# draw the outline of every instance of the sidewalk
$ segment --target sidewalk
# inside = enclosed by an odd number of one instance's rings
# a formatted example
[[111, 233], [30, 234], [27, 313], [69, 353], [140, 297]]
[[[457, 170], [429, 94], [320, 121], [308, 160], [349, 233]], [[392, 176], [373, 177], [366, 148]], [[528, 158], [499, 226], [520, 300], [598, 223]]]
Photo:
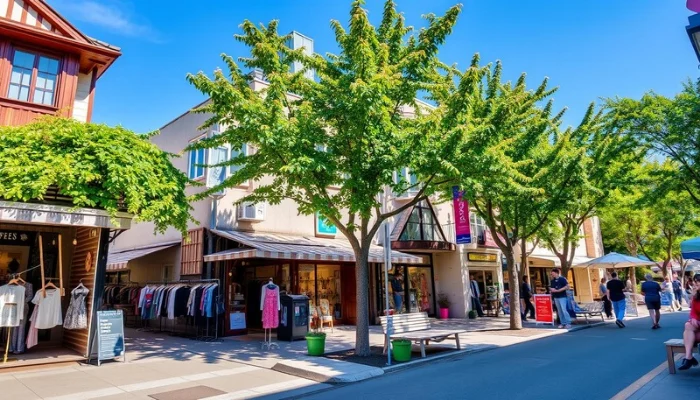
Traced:
[[[667, 364], [665, 362], [641, 378], [635, 383], [613, 398], [615, 400], [639, 400], [672, 399], [687, 399], [698, 398], [700, 395], [700, 368], [694, 367], [686, 371], [676, 371], [676, 374], [672, 375], [668, 372]], [[676, 360], [676, 365], [678, 366], [683, 355], [679, 355]]]
[[[218, 342], [200, 342], [161, 333], [148, 333], [127, 328], [127, 362], [104, 363], [101, 367], [81, 365], [40, 370], [33, 372], [9, 372], [0, 374], [1, 397], [24, 399], [158, 399], [162, 400], [189, 399], [212, 399], [271, 398], [294, 396], [328, 388], [330, 383], [344, 383], [362, 380], [383, 374], [386, 369], [321, 357], [307, 357], [305, 341], [279, 342], [279, 349], [261, 350], [262, 334], [254, 334], [242, 337], [226, 338]], [[445, 352], [422, 360], [414, 355], [413, 361], [399, 367], [455, 355], [511, 345], [567, 332], [550, 327], [529, 325], [521, 331], [507, 331], [508, 317], [471, 320], [432, 321], [435, 327], [464, 328], [470, 331], [460, 336], [464, 351]], [[355, 328], [351, 326], [327, 330], [326, 353], [351, 349], [354, 345]], [[372, 346], [383, 346], [383, 337], [380, 327], [370, 327], [370, 341]], [[429, 345], [455, 349], [454, 340]]]

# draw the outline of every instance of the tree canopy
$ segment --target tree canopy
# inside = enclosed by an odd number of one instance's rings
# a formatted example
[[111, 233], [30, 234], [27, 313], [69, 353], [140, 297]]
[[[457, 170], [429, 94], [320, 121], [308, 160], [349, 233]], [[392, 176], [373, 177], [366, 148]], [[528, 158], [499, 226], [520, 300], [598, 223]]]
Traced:
[[[233, 149], [248, 145], [255, 149], [252, 154], [234, 158], [219, 165], [239, 165], [240, 169], [201, 196], [250, 180], [257, 181], [253, 191], [240, 201], [276, 203], [289, 198], [297, 203], [299, 212], [306, 214], [321, 212], [349, 241], [356, 256], [357, 308], [356, 351], [357, 355], [369, 355], [368, 312], [369, 272], [368, 253], [377, 232], [383, 222], [432, 194], [445, 179], [445, 171], [457, 170], [452, 161], [449, 134], [431, 129], [443, 116], [435, 114], [431, 106], [416, 99], [423, 93], [430, 95], [446, 85], [447, 78], [437, 57], [438, 49], [453, 29], [461, 7], [451, 7], [444, 16], [426, 15], [427, 27], [418, 31], [406, 26], [393, 1], [386, 1], [380, 24], [376, 27], [371, 24], [362, 1], [353, 1], [348, 27], [337, 21], [331, 22], [340, 53], [325, 56], [305, 54], [304, 49], [291, 50], [286, 45], [289, 35], [279, 35], [277, 21], [258, 26], [247, 20], [241, 26], [243, 33], [234, 37], [250, 49], [250, 56], [238, 60], [222, 55], [228, 71], [216, 70], [212, 79], [203, 73], [188, 76], [189, 81], [211, 100], [199, 112], [212, 113], [207, 125], [220, 125], [220, 134], [195, 144], [191, 148], [212, 148], [228, 143]], [[381, 199], [387, 188], [398, 194], [413, 188], [414, 196], [402, 206], [392, 210], [383, 209]], [[243, 69], [261, 71], [267, 84], [259, 91], [252, 89], [253, 77]], [[394, 179], [394, 173], [408, 167], [417, 180]], [[317, 78], [312, 80], [304, 76], [305, 70], [313, 70]], [[300, 63], [304, 70], [290, 72], [294, 62]]]
[[170, 226], [186, 232], [191, 209], [184, 191], [188, 178], [171, 164], [170, 155], [151, 143], [146, 135], [139, 135], [121, 127], [111, 127], [102, 124], [82, 123], [71, 119], [46, 117], [30, 124], [19, 126], [0, 126], [0, 198], [11, 201], [24, 201], [41, 200], [49, 187], [56, 184], [61, 194], [72, 197], [74, 206], [103, 209], [115, 216], [118, 211], [125, 211], [134, 215], [137, 220], [153, 222], [160, 233]]

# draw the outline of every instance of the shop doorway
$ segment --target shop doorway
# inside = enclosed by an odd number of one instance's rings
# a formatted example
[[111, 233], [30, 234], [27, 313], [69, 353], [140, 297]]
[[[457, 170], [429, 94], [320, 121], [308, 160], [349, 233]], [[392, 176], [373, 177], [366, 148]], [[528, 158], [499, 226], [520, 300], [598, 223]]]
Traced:
[[[425, 312], [430, 316], [435, 316], [436, 311], [436, 299], [432, 265], [395, 265], [389, 272], [389, 289], [390, 293], [389, 300], [390, 308], [396, 313], [412, 313]], [[384, 273], [382, 264], [377, 264], [375, 271], [376, 281], [380, 283], [376, 287], [376, 297], [378, 300], [376, 303], [377, 315], [383, 315], [385, 307], [385, 294]], [[401, 287], [402, 301], [400, 311], [397, 307], [394, 295], [394, 290]], [[397, 272], [400, 272], [402, 277], [400, 283], [394, 282]]]

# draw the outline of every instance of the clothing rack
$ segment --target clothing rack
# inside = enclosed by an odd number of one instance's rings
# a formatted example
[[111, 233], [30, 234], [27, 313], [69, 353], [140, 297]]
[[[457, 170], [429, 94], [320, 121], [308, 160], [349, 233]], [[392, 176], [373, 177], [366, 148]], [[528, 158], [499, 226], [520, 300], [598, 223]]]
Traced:
[[[210, 341], [214, 341], [218, 340], [219, 305], [223, 300], [222, 287], [219, 279], [196, 279], [198, 280], [160, 281], [149, 281], [144, 284], [144, 287], [151, 286], [162, 286], [187, 285], [207, 284], [216, 283], [218, 287], [219, 293], [212, 302], [213, 317], [202, 316], [197, 313], [193, 316], [187, 316], [192, 317], [193, 325], [195, 329], [194, 333], [188, 332], [187, 328], [189, 324], [185, 324], [184, 330], [179, 332], [176, 330], [177, 322], [177, 317], [173, 319], [172, 326], [168, 327], [167, 320], [164, 328], [163, 323], [163, 317], [158, 315], [159, 325], [158, 330], [145, 325], [150, 325], [150, 319], [142, 319], [142, 327], [140, 331], [161, 333], [162, 332], [177, 336], [189, 337], [193, 340]], [[210, 335], [210, 329], [209, 318], [214, 318], [214, 332]], [[199, 318], [205, 318], [205, 325], [201, 330], [197, 322]]]

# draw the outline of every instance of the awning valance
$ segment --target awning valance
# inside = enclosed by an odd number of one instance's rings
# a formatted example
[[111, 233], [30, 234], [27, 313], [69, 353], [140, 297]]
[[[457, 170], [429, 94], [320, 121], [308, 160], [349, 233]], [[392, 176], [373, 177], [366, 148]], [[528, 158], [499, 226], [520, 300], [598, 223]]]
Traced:
[[561, 262], [557, 256], [551, 255], [533, 254], [527, 257], [530, 265], [537, 267], [537, 266], [548, 267], [561, 267]]
[[[239, 243], [246, 247], [218, 252], [204, 257], [205, 262], [243, 259], [248, 258], [266, 258], [296, 260], [339, 262], [355, 262], [354, 252], [348, 241], [343, 239], [308, 238], [299, 236], [283, 235], [271, 233], [257, 233], [213, 230], [215, 234]], [[392, 250], [392, 263], [419, 264], [423, 262], [422, 258]], [[384, 263], [384, 249], [379, 246], [371, 246], [369, 257], [369, 263]]]
[[101, 228], [120, 229], [129, 229], [131, 226], [132, 215], [126, 213], [120, 212], [115, 215], [111, 215], [105, 211], [101, 210], [84, 208], [75, 208], [64, 206], [36, 203], [31, 203], [13, 202], [0, 200], [0, 222], [13, 223], [28, 223], [48, 225], [59, 225], [93, 227]]
[[110, 252], [108, 255], [107, 266], [107, 271], [113, 272], [128, 269], [128, 262], [135, 259], [178, 245], [182, 242], [179, 241], [174, 241], [170, 242], [162, 243], [127, 250]]

